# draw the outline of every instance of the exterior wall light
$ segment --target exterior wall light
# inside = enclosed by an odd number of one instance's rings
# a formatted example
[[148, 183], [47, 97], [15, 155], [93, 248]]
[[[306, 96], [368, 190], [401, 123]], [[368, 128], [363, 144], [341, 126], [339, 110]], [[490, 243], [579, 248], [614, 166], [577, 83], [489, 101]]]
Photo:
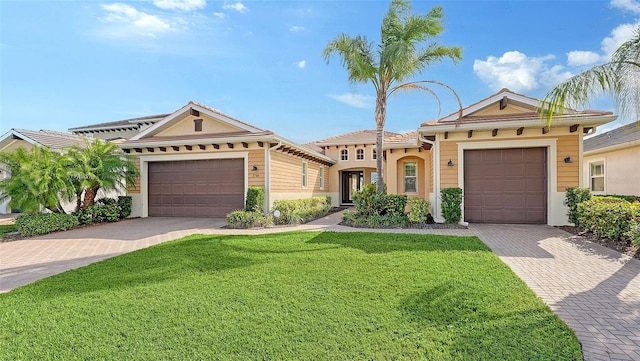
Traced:
[[450, 159], [447, 164], [447, 166], [452, 167], [454, 166], [454, 164], [452, 160]]
[[573, 163], [573, 162], [570, 156], [568, 154], [564, 159], [564, 163]]

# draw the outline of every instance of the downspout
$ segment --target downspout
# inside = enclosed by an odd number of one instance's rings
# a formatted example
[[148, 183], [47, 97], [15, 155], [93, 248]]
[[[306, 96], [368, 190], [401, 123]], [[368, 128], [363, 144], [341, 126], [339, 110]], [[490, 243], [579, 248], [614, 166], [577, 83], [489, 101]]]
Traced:
[[271, 190], [270, 167], [270, 152], [282, 146], [282, 140], [278, 140], [278, 143], [274, 146], [268, 148], [265, 154], [265, 200], [267, 208], [267, 211], [269, 211], [271, 206]]
[[438, 195], [440, 187], [440, 183], [438, 175], [439, 173], [439, 149], [440, 148], [436, 147], [435, 141], [431, 141], [427, 139], [420, 135], [419, 136], [419, 140], [423, 142], [431, 145], [434, 152], [433, 159], [432, 158], [433, 164], [434, 198], [433, 207], [433, 218], [439, 218], [438, 205]]

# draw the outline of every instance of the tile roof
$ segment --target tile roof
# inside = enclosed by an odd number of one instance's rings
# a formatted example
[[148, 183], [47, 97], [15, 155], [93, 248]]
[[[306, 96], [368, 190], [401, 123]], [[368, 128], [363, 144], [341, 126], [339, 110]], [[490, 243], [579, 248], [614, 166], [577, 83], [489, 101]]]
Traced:
[[52, 149], [60, 149], [73, 146], [74, 145], [84, 146], [84, 138], [80, 136], [68, 133], [49, 130], [42, 130], [36, 131], [24, 129], [12, 129], [15, 138], [16, 137], [28, 141], [27, 139], [23, 139], [22, 136], [28, 138], [34, 142]]
[[386, 138], [383, 143], [400, 143], [398, 144], [416, 143], [417, 145], [418, 136], [418, 132], [419, 131], [416, 130], [401, 134], [399, 134]]
[[585, 152], [607, 147], [640, 140], [640, 120], [620, 127], [604, 133], [584, 140], [583, 149]]
[[160, 136], [145, 138], [134, 140], [128, 140], [119, 144], [123, 147], [132, 147], [138, 144], [147, 144], [156, 143], [160, 145], [168, 142], [181, 141], [189, 143], [196, 143], [200, 140], [209, 139], [213, 139], [220, 138], [218, 139], [233, 138], [248, 138], [262, 136], [274, 135], [274, 133], [270, 131], [254, 132], [249, 132], [243, 131], [241, 132], [233, 132], [223, 133], [205, 134], [170, 136]]
[[85, 132], [97, 129], [111, 128], [114, 129], [130, 128], [139, 129], [140, 125], [146, 123], [153, 124], [160, 120], [164, 118], [171, 114], [155, 114], [157, 115], [152, 115], [128, 119], [107, 122], [71, 128], [70, 127], [69, 131], [74, 132]]
[[192, 104], [203, 108], [207, 110], [222, 116], [243, 124], [249, 127], [255, 128], [260, 130], [264, 130], [260, 128], [253, 125], [240, 120], [222, 112], [218, 110], [194, 101], [190, 101], [189, 104]]
[[[376, 140], [376, 130], [359, 130], [352, 132], [343, 134], [332, 137], [319, 140], [309, 143], [317, 146], [334, 145], [359, 144], [375, 144]], [[401, 135], [398, 133], [388, 131], [384, 131], [384, 135], [385, 139], [391, 137]]]

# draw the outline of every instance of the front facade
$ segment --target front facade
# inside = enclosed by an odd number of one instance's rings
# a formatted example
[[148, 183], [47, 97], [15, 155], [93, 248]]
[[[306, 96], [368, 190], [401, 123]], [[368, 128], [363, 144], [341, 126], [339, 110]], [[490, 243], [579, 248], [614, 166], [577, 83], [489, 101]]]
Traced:
[[538, 100], [505, 89], [444, 118], [423, 123], [417, 130], [403, 134], [385, 132], [382, 154], [376, 154], [376, 133], [372, 130], [358, 131], [299, 145], [272, 132], [263, 130], [193, 101], [173, 113], [76, 128], [73, 132], [109, 139], [116, 139], [131, 132], [136, 134], [119, 143], [122, 149], [135, 157], [140, 171], [139, 183], [127, 191], [134, 199], [133, 216], [223, 216], [236, 209], [242, 208], [248, 186], [264, 187], [266, 196], [265, 209], [270, 209], [276, 200], [304, 198], [321, 195], [331, 196], [333, 206], [353, 204], [353, 193], [377, 181], [376, 158], [383, 157], [383, 176], [389, 193], [429, 199], [435, 219], [442, 219], [439, 195], [441, 190], [448, 187], [463, 188], [463, 220], [467, 222], [502, 223], [566, 224], [565, 189], [583, 184], [582, 147], [584, 134], [593, 132], [595, 127], [616, 119], [610, 112], [568, 110], [554, 119], [553, 126], [547, 128], [536, 109]]
[[640, 196], [640, 122], [635, 122], [584, 140], [584, 150], [582, 186], [589, 188], [593, 194], [626, 195], [633, 195]]

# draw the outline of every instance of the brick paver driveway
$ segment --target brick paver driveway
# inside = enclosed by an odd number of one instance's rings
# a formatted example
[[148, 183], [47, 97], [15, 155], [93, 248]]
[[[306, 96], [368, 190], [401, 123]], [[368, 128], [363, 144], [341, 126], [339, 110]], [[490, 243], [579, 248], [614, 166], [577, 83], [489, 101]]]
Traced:
[[[585, 360], [640, 360], [640, 262], [549, 226], [509, 225], [473, 225], [464, 230], [375, 230], [383, 232], [431, 233], [455, 235], [477, 235], [565, 321], [575, 330], [582, 345]], [[195, 233], [211, 234], [216, 233], [250, 234], [299, 230], [372, 231], [338, 226], [341, 214], [335, 214], [306, 225], [265, 230], [231, 230], [218, 228], [225, 223], [220, 219], [164, 218], [135, 219], [8, 243], [0, 243], [0, 293], [45, 277], [110, 257]]]

